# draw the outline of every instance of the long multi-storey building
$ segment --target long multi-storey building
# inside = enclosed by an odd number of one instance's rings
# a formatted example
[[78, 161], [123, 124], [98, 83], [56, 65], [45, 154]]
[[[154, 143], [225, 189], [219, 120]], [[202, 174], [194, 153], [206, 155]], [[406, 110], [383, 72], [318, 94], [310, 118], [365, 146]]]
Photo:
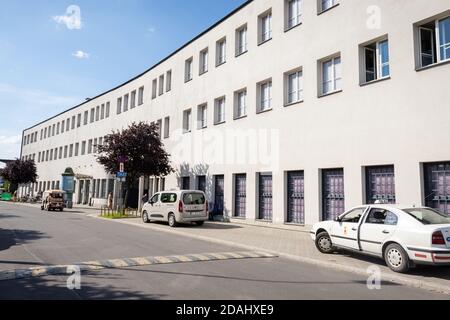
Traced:
[[447, 144], [450, 136], [450, 2], [446, 0], [358, 0], [260, 0], [247, 2], [172, 54], [139, 76], [113, 89], [25, 130], [21, 157], [36, 159], [39, 179], [35, 185], [21, 187], [21, 193], [27, 193], [59, 187], [62, 172], [70, 166], [76, 174], [75, 203], [105, 204], [108, 192], [117, 192], [115, 177], [106, 173], [95, 159], [96, 148], [110, 132], [140, 121], [155, 122], [160, 125], [161, 137], [177, 172], [167, 178], [145, 177], [139, 182], [140, 194], [177, 188], [204, 189], [207, 194], [212, 211], [235, 219], [260, 220], [276, 224], [309, 224], [334, 217], [351, 207], [380, 200], [395, 203], [432, 206], [450, 214], [450, 149]]

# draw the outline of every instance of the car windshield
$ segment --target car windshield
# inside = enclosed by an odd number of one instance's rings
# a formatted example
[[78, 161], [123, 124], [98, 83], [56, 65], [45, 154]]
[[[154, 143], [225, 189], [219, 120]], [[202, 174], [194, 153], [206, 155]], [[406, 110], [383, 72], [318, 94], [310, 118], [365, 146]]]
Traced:
[[61, 193], [53, 193], [49, 195], [51, 196], [50, 197], [54, 199], [63, 199], [63, 194]]
[[183, 199], [184, 204], [187, 205], [200, 205], [205, 204], [206, 200], [205, 197], [202, 193], [186, 193], [188, 194], [184, 194]]
[[426, 208], [414, 208], [412, 209], [407, 209], [403, 210], [425, 225], [450, 224], [450, 217], [444, 214], [432, 209]]

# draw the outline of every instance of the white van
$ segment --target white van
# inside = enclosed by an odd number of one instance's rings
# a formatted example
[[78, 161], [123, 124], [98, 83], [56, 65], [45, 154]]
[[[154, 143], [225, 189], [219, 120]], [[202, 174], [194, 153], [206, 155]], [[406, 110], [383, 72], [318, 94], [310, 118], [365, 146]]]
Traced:
[[204, 224], [204, 222], [208, 220], [208, 202], [207, 204], [205, 193], [201, 191], [187, 190], [181, 191], [168, 191], [156, 193], [143, 207], [142, 216], [144, 223], [148, 223], [152, 221], [161, 221], [168, 222], [170, 227], [176, 227], [180, 223], [194, 223], [200, 226]]

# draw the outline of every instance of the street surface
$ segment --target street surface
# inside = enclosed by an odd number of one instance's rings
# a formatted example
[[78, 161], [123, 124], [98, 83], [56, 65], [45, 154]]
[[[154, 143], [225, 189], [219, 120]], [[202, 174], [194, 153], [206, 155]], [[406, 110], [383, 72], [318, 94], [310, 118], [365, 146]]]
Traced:
[[[111, 268], [81, 274], [81, 290], [69, 290], [66, 285], [68, 275], [63, 275], [0, 281], [0, 299], [199, 299], [221, 299], [225, 300], [246, 299], [430, 299], [449, 299], [450, 296], [384, 281], [380, 290], [369, 290], [366, 285], [367, 277], [360, 275], [277, 257], [233, 260], [193, 262], [135, 267]], [[95, 219], [78, 214], [76, 209], [71, 212], [57, 213], [42, 212], [37, 208], [0, 202], [0, 271], [52, 265], [66, 265], [89, 261], [157, 256], [187, 255], [205, 253], [242, 252], [242, 248], [225, 245], [106, 220]], [[161, 228], [170, 228], [162, 224]], [[208, 223], [203, 228], [210, 228]]]

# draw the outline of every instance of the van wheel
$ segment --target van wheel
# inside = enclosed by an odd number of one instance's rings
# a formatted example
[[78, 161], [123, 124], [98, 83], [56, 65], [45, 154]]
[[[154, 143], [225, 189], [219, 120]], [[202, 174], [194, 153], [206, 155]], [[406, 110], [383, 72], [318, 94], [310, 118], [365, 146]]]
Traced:
[[143, 222], [145, 223], [149, 223], [150, 221], [148, 215], [148, 214], [145, 210], [142, 215]]
[[389, 245], [386, 249], [384, 253], [384, 257], [387, 264], [389, 268], [395, 272], [402, 273], [407, 273], [410, 268], [410, 263], [409, 258], [407, 254], [400, 245], [394, 243]]
[[326, 232], [321, 232], [316, 236], [316, 240], [315, 243], [317, 248], [321, 253], [326, 254], [330, 254], [334, 252], [335, 248], [334, 248], [330, 237], [328, 233]]
[[172, 213], [170, 214], [169, 215], [168, 221], [169, 225], [169, 226], [173, 228], [177, 226], [179, 224], [176, 221], [175, 215]]
[[198, 226], [203, 226], [204, 225], [204, 221], [197, 221], [194, 223]]

